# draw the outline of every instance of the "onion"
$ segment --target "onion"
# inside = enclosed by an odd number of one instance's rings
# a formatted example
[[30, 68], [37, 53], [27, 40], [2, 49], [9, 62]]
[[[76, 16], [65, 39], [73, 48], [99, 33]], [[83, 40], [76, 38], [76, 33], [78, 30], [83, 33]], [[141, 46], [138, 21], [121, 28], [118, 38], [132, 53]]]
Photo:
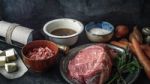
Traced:
[[129, 30], [127, 26], [125, 25], [118, 25], [116, 28], [116, 37], [119, 38], [124, 37], [128, 34]]

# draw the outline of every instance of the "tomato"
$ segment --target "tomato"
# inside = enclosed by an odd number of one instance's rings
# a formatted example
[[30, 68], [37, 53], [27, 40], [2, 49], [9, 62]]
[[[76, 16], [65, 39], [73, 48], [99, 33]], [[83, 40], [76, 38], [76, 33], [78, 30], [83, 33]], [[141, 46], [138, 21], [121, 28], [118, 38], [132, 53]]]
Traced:
[[127, 36], [127, 35], [129, 31], [128, 27], [125, 25], [118, 25], [117, 27], [116, 25], [116, 29], [115, 33], [117, 38], [121, 38]]

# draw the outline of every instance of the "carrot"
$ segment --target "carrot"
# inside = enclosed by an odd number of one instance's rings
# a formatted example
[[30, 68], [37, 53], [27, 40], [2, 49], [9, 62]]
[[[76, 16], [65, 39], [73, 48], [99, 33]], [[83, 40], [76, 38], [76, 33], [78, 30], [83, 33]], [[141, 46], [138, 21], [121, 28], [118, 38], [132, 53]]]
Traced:
[[136, 38], [139, 43], [140, 43], [141, 45], [143, 40], [142, 35], [137, 26], [134, 26], [133, 32], [131, 34], [130, 32], [129, 39], [131, 42], [132, 38]]
[[[133, 47], [132, 43], [128, 42], [129, 41], [119, 40], [121, 41], [116, 42], [118, 41], [112, 41], [111, 44], [112, 44], [125, 49], [128, 45], [130, 49], [135, 55], [135, 49]], [[150, 49], [149, 45], [143, 45], [139, 46], [141, 47], [147, 57], [150, 59]]]
[[126, 45], [131, 45], [131, 43], [127, 41], [121, 40], [119, 42]]
[[133, 52], [135, 55], [135, 51], [131, 43], [126, 41], [122, 41], [122, 40], [118, 42], [116, 41], [112, 41], [111, 44], [112, 44], [119, 47], [126, 49], [127, 47], [128, 46], [131, 52]]
[[148, 50], [144, 50], [144, 52], [149, 59], [150, 59], [150, 51]]
[[114, 41], [109, 42], [114, 45], [125, 49], [125, 47], [126, 49], [128, 45], [115, 41]]
[[132, 38], [131, 41], [135, 50], [135, 52], [139, 61], [143, 67], [149, 79], [150, 79], [150, 61], [145, 55], [140, 46], [140, 44], [137, 40], [136, 38]]
[[104, 84], [104, 82], [106, 79], [104, 72], [103, 71], [100, 75], [99, 82], [98, 84]]
[[143, 50], [149, 50], [150, 52], [150, 46], [146, 44], [141, 46]]
[[148, 45], [143, 45], [141, 46], [144, 52], [149, 59], [150, 59], [150, 46]]
[[141, 45], [141, 47], [147, 57], [150, 59], [150, 46], [147, 44], [143, 44], [145, 45]]

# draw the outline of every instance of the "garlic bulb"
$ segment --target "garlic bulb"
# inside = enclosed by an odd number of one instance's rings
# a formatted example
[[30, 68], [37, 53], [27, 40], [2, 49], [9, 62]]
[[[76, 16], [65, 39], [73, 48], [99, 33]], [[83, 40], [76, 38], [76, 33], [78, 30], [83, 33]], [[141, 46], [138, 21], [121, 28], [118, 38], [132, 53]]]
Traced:
[[145, 39], [146, 43], [150, 44], [150, 36], [147, 36]]
[[150, 35], [150, 27], [146, 27], [142, 29], [142, 33], [145, 35]]

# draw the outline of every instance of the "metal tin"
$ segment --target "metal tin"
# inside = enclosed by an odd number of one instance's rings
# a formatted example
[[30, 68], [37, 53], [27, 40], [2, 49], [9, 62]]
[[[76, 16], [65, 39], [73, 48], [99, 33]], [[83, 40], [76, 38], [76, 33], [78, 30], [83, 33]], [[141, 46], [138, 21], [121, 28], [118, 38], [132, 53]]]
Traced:
[[150, 41], [150, 36], [146, 36], [145, 40], [147, 44], [148, 43], [149, 45]]
[[145, 27], [142, 29], [142, 33], [145, 35], [150, 35], [150, 27]]

